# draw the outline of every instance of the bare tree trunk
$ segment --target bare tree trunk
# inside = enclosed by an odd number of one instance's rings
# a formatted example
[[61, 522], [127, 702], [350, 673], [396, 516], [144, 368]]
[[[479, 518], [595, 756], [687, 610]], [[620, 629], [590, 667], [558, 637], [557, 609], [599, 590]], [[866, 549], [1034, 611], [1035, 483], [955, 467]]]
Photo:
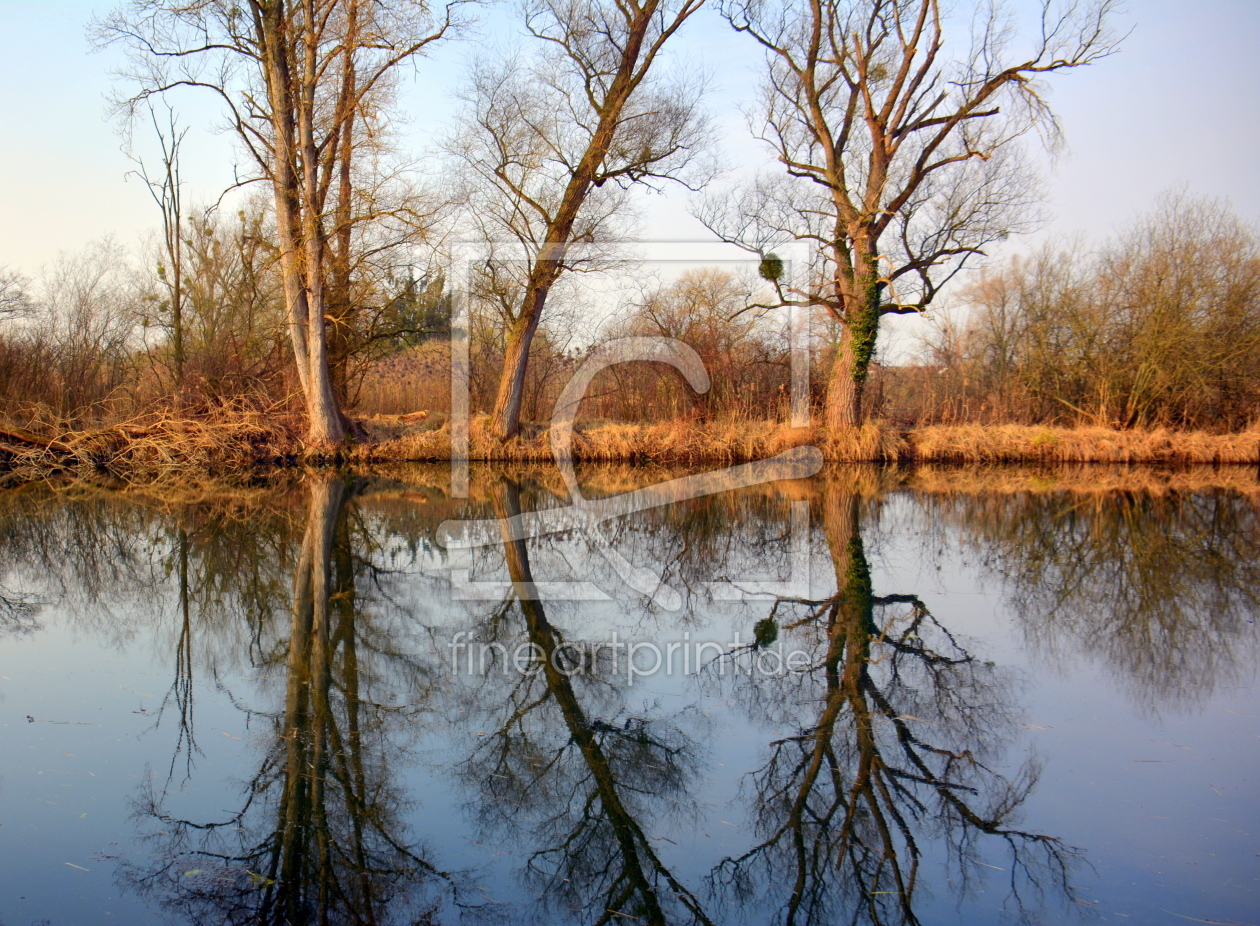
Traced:
[[328, 365], [324, 290], [326, 249], [321, 221], [318, 167], [320, 154], [315, 139], [315, 87], [319, 79], [317, 37], [315, 25], [316, 11], [312, 0], [306, 0], [304, 64], [298, 115], [298, 126], [302, 156], [303, 229], [308, 320], [308, 348], [310, 352], [309, 387], [307, 398], [309, 439], [317, 445], [329, 446], [341, 443], [345, 435]]
[[308, 307], [310, 364], [309, 374], [310, 386], [307, 396], [308, 422], [308, 438], [314, 444], [320, 446], [335, 446], [345, 440], [346, 434], [332, 381], [328, 361], [322, 280], [313, 284], [312, 299]]
[[150, 100], [149, 108], [152, 121], [162, 154], [162, 173], [158, 180], [151, 178], [142, 158], [132, 156], [139, 166], [138, 173], [161, 211], [164, 249], [170, 268], [170, 280], [159, 268], [159, 277], [169, 286], [174, 374], [174, 388], [177, 406], [181, 404], [185, 355], [183, 335], [183, 267], [181, 150], [186, 131], [179, 129], [174, 111], [168, 108], [169, 120], [165, 128], [159, 121]]
[[[268, 96], [271, 101], [274, 143], [271, 171], [277, 217], [281, 269], [295, 360], [308, 414], [308, 439], [316, 446], [334, 446], [346, 438], [328, 367], [323, 288], [325, 247], [319, 221], [317, 150], [314, 140], [314, 86], [316, 69], [312, 11], [308, 8], [301, 80], [296, 81], [288, 63], [283, 4], [261, 6], [258, 24]], [[302, 153], [302, 176], [295, 171], [299, 145]]]
[[493, 433], [501, 440], [508, 440], [517, 435], [520, 429], [520, 417], [530, 349], [540, 321], [547, 290], [532, 287], [524, 303], [527, 309], [509, 331], [501, 375], [491, 423]]
[[180, 236], [181, 218], [177, 210], [175, 217], [175, 227], [173, 231], [172, 266], [172, 317], [173, 339], [173, 360], [175, 367], [175, 382], [177, 402], [182, 404], [181, 396], [183, 387], [185, 355], [183, 339], [183, 317], [182, 244]]
[[[351, 290], [354, 192], [353, 179], [357, 115], [351, 104], [358, 91], [358, 79], [355, 58], [348, 50], [359, 42], [359, 2], [352, 0], [347, 7], [346, 39], [347, 49], [342, 58], [341, 85], [338, 96], [338, 125], [335, 145], [339, 150], [337, 157], [339, 163], [333, 233], [330, 241], [331, 261], [327, 314], [332, 326], [329, 336], [329, 365], [335, 393], [340, 408], [350, 401], [348, 368], [352, 336], [357, 314], [352, 302]], [[343, 414], [343, 425], [349, 426]]]
[[349, 401], [348, 374], [351, 334], [355, 322], [351, 291], [352, 203], [353, 195], [352, 177], [353, 133], [350, 124], [342, 127], [342, 136], [339, 141], [342, 153], [339, 175], [335, 233], [332, 241], [329, 295], [327, 300], [328, 318], [333, 325], [328, 334], [331, 376], [338, 402], [343, 404]]
[[[624, 164], [611, 174], [607, 162], [621, 126], [628, 102], [646, 76], [661, 46], [701, 4], [695, 0], [686, 0], [654, 39], [645, 45], [651, 27], [661, 14], [663, 0], [633, 0], [617, 6], [618, 14], [626, 18], [624, 45], [616, 48], [617, 63], [601, 100], [591, 102], [597, 119], [592, 119], [590, 141], [571, 173], [555, 211], [547, 219], [543, 243], [533, 263], [520, 310], [509, 334], [492, 421], [494, 434], [505, 442], [519, 433], [521, 408], [530, 348], [550, 289], [564, 270], [565, 253], [574, 236], [574, 228], [592, 187], [601, 185], [612, 176], [634, 178], [636, 173]], [[585, 60], [576, 45], [565, 45], [565, 51], [584, 73], [593, 73], [608, 65]], [[655, 163], [650, 144], [646, 143], [641, 167], [646, 172]], [[593, 15], [590, 8], [577, 4], [567, 8], [573, 17]], [[592, 93], [593, 84], [587, 83], [586, 93]], [[570, 22], [570, 28], [582, 28]]]

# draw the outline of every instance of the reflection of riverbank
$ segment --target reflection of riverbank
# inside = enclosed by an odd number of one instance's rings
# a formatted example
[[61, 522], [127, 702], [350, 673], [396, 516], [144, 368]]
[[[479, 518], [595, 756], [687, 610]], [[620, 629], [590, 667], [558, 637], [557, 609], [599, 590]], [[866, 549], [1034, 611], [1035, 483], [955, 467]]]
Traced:
[[[1117, 493], [1181, 494], [1220, 489], [1260, 498], [1260, 471], [1252, 465], [1207, 465], [1163, 466], [1143, 464], [1075, 463], [1047, 464], [931, 464], [892, 466], [877, 464], [832, 464], [813, 479], [789, 480], [744, 489], [740, 492], [803, 500], [815, 496], [821, 483], [838, 480], [863, 497], [877, 497], [902, 489], [925, 495], [1048, 493], [1101, 496]], [[385, 504], [392, 499], [430, 504], [445, 499], [449, 488], [449, 470], [442, 464], [396, 464], [356, 470], [370, 480], [363, 497], [371, 504]], [[579, 480], [585, 498], [605, 497], [646, 488], [696, 471], [668, 466], [630, 466], [606, 463], [588, 463], [579, 467]], [[506, 475], [543, 489], [563, 499], [566, 489], [558, 471], [549, 465], [482, 464], [471, 470], [470, 499], [489, 504], [496, 481]]]
[[[1114, 493], [1181, 494], [1220, 489], [1251, 496], [1260, 495], [1260, 472], [1250, 465], [1206, 465], [1168, 466], [1091, 463], [977, 465], [973, 464], [888, 465], [832, 463], [813, 479], [789, 480], [741, 489], [741, 493], [804, 500], [816, 495], [822, 482], [839, 480], [860, 496], [876, 498], [901, 489], [928, 495], [1051, 493], [1102, 496]], [[204, 476], [190, 482], [174, 474], [147, 482], [121, 483], [96, 475], [78, 480], [69, 476], [28, 483], [0, 492], [0, 518], [6, 510], [17, 518], [44, 504], [126, 504], [157, 513], [201, 512], [224, 521], [253, 518], [256, 512], [288, 512], [287, 518], [302, 506], [303, 472], [284, 470], [258, 473], [246, 481]], [[468, 499], [451, 497], [449, 467], [439, 463], [395, 463], [369, 467], [348, 465], [343, 472], [357, 476], [357, 504], [381, 511], [407, 511], [427, 521], [467, 516], [471, 504], [484, 516], [498, 482], [505, 474], [554, 498], [539, 500], [539, 508], [567, 503], [565, 484], [558, 470], [547, 463], [482, 463], [472, 466]], [[646, 488], [702, 469], [662, 465], [589, 462], [579, 467], [579, 481], [585, 498], [596, 499]]]

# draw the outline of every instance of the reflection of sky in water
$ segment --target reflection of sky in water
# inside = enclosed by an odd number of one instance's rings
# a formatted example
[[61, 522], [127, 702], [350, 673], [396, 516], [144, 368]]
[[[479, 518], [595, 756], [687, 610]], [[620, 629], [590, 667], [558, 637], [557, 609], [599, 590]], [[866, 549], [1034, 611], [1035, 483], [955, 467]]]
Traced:
[[[914, 595], [980, 668], [982, 685], [962, 693], [999, 741], [986, 762], [998, 780], [1014, 780], [1030, 756], [1041, 764], [1041, 776], [1007, 825], [1084, 850], [1067, 895], [1038, 872], [1044, 891], [1019, 881], [1028, 914], [1055, 923], [1095, 915], [1122, 922], [1248, 921], [1260, 907], [1260, 813], [1252, 779], [1260, 748], [1252, 594], [1257, 540], [1255, 498], [1223, 492], [1159, 499], [1083, 496], [928, 496], [894, 490], [860, 504], [861, 540], [875, 596]], [[155, 507], [95, 495], [75, 503], [48, 495], [6, 502], [3, 588], [44, 597], [37, 629], [0, 638], [0, 924], [182, 921], [139, 899], [131, 881], [170, 860], [171, 821], [229, 822], [244, 804], [244, 785], [287, 746], [276, 738], [286, 703], [288, 613], [307, 511], [301, 487], [234, 529], [185, 509], [190, 586], [193, 753], [179, 748], [179, 704], [173, 696], [181, 623], [176, 522]], [[443, 554], [428, 542], [439, 520], [458, 514], [452, 503], [376, 488], [350, 502], [346, 521], [357, 555], [374, 566], [354, 574], [362, 695], [375, 703], [362, 754], [389, 794], [390, 834], [450, 877], [408, 894], [418, 915], [435, 903], [437, 921], [453, 921], [450, 882], [476, 922], [594, 921], [606, 907], [538, 906], [539, 881], [522, 875], [530, 856], [574, 831], [565, 787], [596, 794], [584, 759], [556, 707], [532, 708], [519, 732], [536, 737], [498, 766], [494, 733], [510, 712], [516, 675], [450, 676], [448, 640], [461, 629], [483, 635], [498, 601], [449, 602]], [[712, 922], [759, 922], [782, 914], [791, 891], [791, 866], [754, 872], [744, 909], [713, 868], [766, 840], [776, 814], [756, 815], [756, 780], [776, 744], [816, 722], [822, 687], [672, 674], [635, 681], [574, 679], [571, 690], [606, 752], [628, 814], [673, 884], [657, 881], [661, 895], [689, 891]], [[608, 533], [635, 565], [659, 565], [688, 601], [679, 615], [648, 608], [577, 535], [529, 546], [535, 578], [594, 580], [617, 601], [545, 604], [545, 619], [571, 641], [622, 638], [656, 643], [749, 640], [770, 603], [714, 604], [698, 590], [702, 581], [780, 579], [786, 571], [787, 502], [771, 493], [754, 491], [626, 520]], [[1010, 897], [1011, 855], [1001, 837], [969, 834], [976, 853], [964, 886], [944, 847], [967, 828], [944, 828], [932, 812], [908, 825], [922, 854], [911, 907], [923, 923], [997, 923], [1018, 913]], [[836, 594], [836, 520], [822, 501], [836, 485], [819, 479], [788, 494], [811, 500], [811, 595], [822, 600]], [[184, 854], [162, 884], [167, 898], [237, 862]], [[519, 792], [502, 772], [526, 767], [534, 753], [566, 756], [545, 778], [546, 794]], [[902, 722], [926, 743], [964, 748], [939, 718], [915, 716]], [[594, 833], [590, 858], [612, 871], [622, 864], [610, 831]], [[475, 564], [480, 578], [507, 580], [502, 551], [490, 549]], [[260, 797], [258, 813], [240, 822], [258, 843], [273, 807]], [[573, 883], [597, 884], [601, 872], [579, 872], [567, 882], [578, 906], [594, 901]], [[210, 848], [229, 856], [240, 848], [236, 829], [227, 826]], [[146, 788], [159, 793], [166, 822], [144, 816]], [[895, 629], [910, 607], [892, 603], [875, 616]], [[783, 632], [775, 645], [809, 647], [805, 629]], [[525, 640], [524, 622], [511, 610], [506, 640]], [[1108, 572], [1081, 569], [1092, 557], [1125, 567]], [[843, 904], [818, 922], [848, 921], [855, 913]], [[666, 902], [669, 921], [688, 922], [686, 906]], [[778, 615], [784, 629], [806, 611], [785, 606]], [[493, 517], [491, 505], [472, 503], [463, 513]], [[1135, 547], [1147, 544], [1163, 565], [1146, 563]], [[897, 905], [888, 900], [882, 922], [901, 921]], [[1150, 613], [1159, 616], [1141, 634], [1132, 628]], [[184, 850], [205, 848], [190, 830]], [[1034, 579], [1058, 588], [1018, 587]]]

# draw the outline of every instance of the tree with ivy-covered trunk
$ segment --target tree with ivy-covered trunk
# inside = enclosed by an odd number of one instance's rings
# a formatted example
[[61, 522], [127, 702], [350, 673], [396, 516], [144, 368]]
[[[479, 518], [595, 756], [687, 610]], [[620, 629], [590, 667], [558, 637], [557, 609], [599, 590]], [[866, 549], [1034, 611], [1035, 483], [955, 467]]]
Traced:
[[[836, 432], [862, 423], [862, 395], [883, 315], [924, 312], [945, 283], [988, 245], [1028, 225], [1038, 192], [1022, 142], [1033, 133], [1052, 146], [1058, 126], [1043, 96], [1042, 75], [1089, 65], [1117, 49], [1109, 25], [1114, 0], [1041, 0], [1034, 10], [1005, 11], [997, 0], [959, 5], [949, 22], [939, 0], [726, 0], [720, 10], [733, 27], [758, 42], [767, 54], [761, 97], [752, 118], [754, 133], [769, 144], [783, 170], [760, 178], [736, 196], [713, 197], [700, 216], [716, 234], [763, 256], [762, 274], [776, 283], [782, 304], [822, 308], [835, 323], [837, 336], [827, 395], [826, 422]], [[764, 261], [775, 247], [791, 241], [807, 245], [810, 266], [779, 274]]]

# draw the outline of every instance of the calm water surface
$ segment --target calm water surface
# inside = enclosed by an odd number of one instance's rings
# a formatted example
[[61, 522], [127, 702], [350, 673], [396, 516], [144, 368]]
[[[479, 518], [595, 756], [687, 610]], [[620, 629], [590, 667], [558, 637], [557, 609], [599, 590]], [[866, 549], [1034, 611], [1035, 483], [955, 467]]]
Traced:
[[[1260, 923], [1260, 737], [1256, 618], [1260, 610], [1260, 486], [1234, 473], [1216, 485], [1110, 473], [970, 474], [842, 470], [640, 510], [593, 525], [529, 515], [569, 504], [555, 472], [474, 470], [470, 499], [451, 499], [443, 470], [408, 469], [357, 477], [321, 474], [263, 487], [115, 490], [85, 485], [29, 487], [0, 494], [0, 924], [829, 923]], [[613, 497], [669, 476], [608, 468], [582, 474], [586, 498]], [[451, 549], [450, 534], [483, 539], [474, 549]]]

